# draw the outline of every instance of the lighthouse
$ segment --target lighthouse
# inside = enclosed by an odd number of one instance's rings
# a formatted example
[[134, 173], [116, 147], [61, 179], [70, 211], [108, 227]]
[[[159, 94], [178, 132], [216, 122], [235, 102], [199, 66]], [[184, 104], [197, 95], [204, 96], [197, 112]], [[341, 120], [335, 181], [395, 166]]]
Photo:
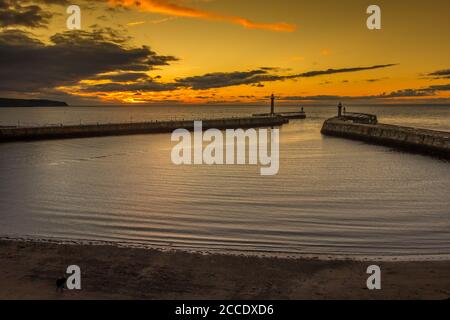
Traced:
[[271, 115], [273, 116], [275, 113], [275, 108], [274, 110], [275, 104], [274, 104], [275, 102], [275, 97], [273, 93], [272, 92], [271, 99]]

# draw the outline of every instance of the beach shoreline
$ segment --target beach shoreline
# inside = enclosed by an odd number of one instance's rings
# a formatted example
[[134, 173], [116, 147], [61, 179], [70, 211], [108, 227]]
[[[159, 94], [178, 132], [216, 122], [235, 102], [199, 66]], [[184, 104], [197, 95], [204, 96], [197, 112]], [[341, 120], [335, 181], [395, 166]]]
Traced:
[[[289, 259], [285, 258], [193, 253], [173, 250], [160, 250], [99, 245], [65, 244], [23, 241], [17, 240], [0, 240], [0, 272], [2, 276], [0, 287], [0, 299], [143, 299], [158, 300], [175, 299], [187, 300], [196, 299], [200, 300], [217, 299], [233, 300], [246, 299], [253, 300], [308, 299], [434, 299], [441, 300], [450, 298], [450, 261], [388, 261], [323, 260], [308, 258]], [[80, 265], [82, 276], [82, 290], [59, 293], [55, 291], [55, 280], [62, 276], [69, 265]], [[370, 291], [365, 287], [368, 276], [365, 271], [371, 264], [378, 264], [382, 271], [382, 290]]]
[[164, 253], [171, 252], [181, 252], [189, 254], [206, 255], [220, 255], [240, 257], [244, 256], [258, 258], [281, 259], [294, 260], [298, 259], [305, 260], [332, 261], [378, 262], [415, 262], [438, 261], [446, 261], [450, 262], [450, 254], [412, 254], [408, 255], [384, 254], [365, 254], [325, 253], [287, 250], [283, 251], [265, 251], [257, 249], [241, 249], [193, 247], [180, 246], [173, 243], [161, 244], [156, 244], [145, 242], [127, 241], [88, 239], [51, 237], [21, 236], [0, 236], [0, 241], [25, 242], [74, 246], [89, 246], [112, 247], [127, 249], [136, 249], [160, 251]]

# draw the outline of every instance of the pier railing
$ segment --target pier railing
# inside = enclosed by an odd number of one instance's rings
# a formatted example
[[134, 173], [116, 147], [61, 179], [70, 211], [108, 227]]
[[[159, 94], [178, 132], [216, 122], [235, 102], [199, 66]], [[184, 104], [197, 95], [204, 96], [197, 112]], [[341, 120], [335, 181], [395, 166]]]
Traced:
[[[0, 142], [27, 140], [38, 140], [106, 136], [158, 133], [166, 133], [183, 128], [191, 131], [195, 129], [194, 120], [179, 120], [175, 121], [165, 120], [159, 121], [118, 123], [108, 124], [102, 123], [92, 124], [28, 127], [0, 128]], [[280, 126], [289, 122], [287, 118], [279, 117], [234, 117], [230, 118], [225, 118], [203, 119], [203, 129], [232, 129], [258, 127], [265, 127]]]
[[352, 121], [356, 123], [367, 124], [376, 124], [378, 123], [378, 119], [376, 115], [362, 113], [358, 113], [346, 112], [339, 118], [343, 120], [348, 120]]
[[49, 127], [47, 128], [62, 127], [87, 126], [116, 125], [139, 124], [154, 124], [170, 122], [200, 121], [221, 120], [243, 119], [252, 116], [248, 115], [233, 115], [229, 116], [225, 114], [213, 116], [206, 114], [195, 115], [182, 117], [178, 116], [165, 116], [158, 119], [152, 119], [135, 117], [131, 116], [129, 120], [122, 119], [115, 121], [110, 119], [101, 121], [85, 120], [82, 119], [73, 121], [49, 122], [44, 122], [40, 123], [24, 121], [17, 121], [16, 123], [9, 121], [3, 123], [0, 119], [0, 129], [25, 128], [36, 128]]

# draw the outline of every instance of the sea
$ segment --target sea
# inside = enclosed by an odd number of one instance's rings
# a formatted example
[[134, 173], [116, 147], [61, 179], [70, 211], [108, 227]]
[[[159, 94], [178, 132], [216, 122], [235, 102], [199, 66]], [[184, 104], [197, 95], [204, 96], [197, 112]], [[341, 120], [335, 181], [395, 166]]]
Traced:
[[[24, 239], [153, 248], [193, 252], [290, 257], [299, 257], [413, 260], [450, 259], [450, 161], [345, 139], [323, 136], [320, 132], [323, 121], [337, 114], [336, 106], [304, 106], [307, 120], [294, 120], [280, 128], [280, 167], [277, 176], [260, 176], [259, 167], [250, 165], [176, 166], [171, 160], [171, 151], [175, 144], [169, 134], [140, 135], [9, 143], [0, 144], [0, 238]], [[158, 120], [195, 120], [247, 116], [268, 111], [264, 106], [207, 106], [102, 106], [34, 108], [0, 108], [0, 126], [36, 126], [153, 121]], [[391, 105], [387, 106], [351, 106], [346, 111], [378, 114], [379, 122], [446, 131], [450, 131], [450, 106]], [[297, 111], [299, 107], [279, 107], [280, 111]]]

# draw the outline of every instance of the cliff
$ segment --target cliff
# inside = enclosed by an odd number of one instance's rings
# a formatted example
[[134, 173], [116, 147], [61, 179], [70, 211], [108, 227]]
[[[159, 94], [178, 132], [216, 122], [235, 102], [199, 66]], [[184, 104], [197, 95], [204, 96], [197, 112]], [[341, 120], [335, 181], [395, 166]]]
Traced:
[[25, 107], [54, 106], [68, 106], [68, 104], [64, 102], [59, 101], [45, 100], [36, 100], [18, 99], [0, 98], [0, 107]]

